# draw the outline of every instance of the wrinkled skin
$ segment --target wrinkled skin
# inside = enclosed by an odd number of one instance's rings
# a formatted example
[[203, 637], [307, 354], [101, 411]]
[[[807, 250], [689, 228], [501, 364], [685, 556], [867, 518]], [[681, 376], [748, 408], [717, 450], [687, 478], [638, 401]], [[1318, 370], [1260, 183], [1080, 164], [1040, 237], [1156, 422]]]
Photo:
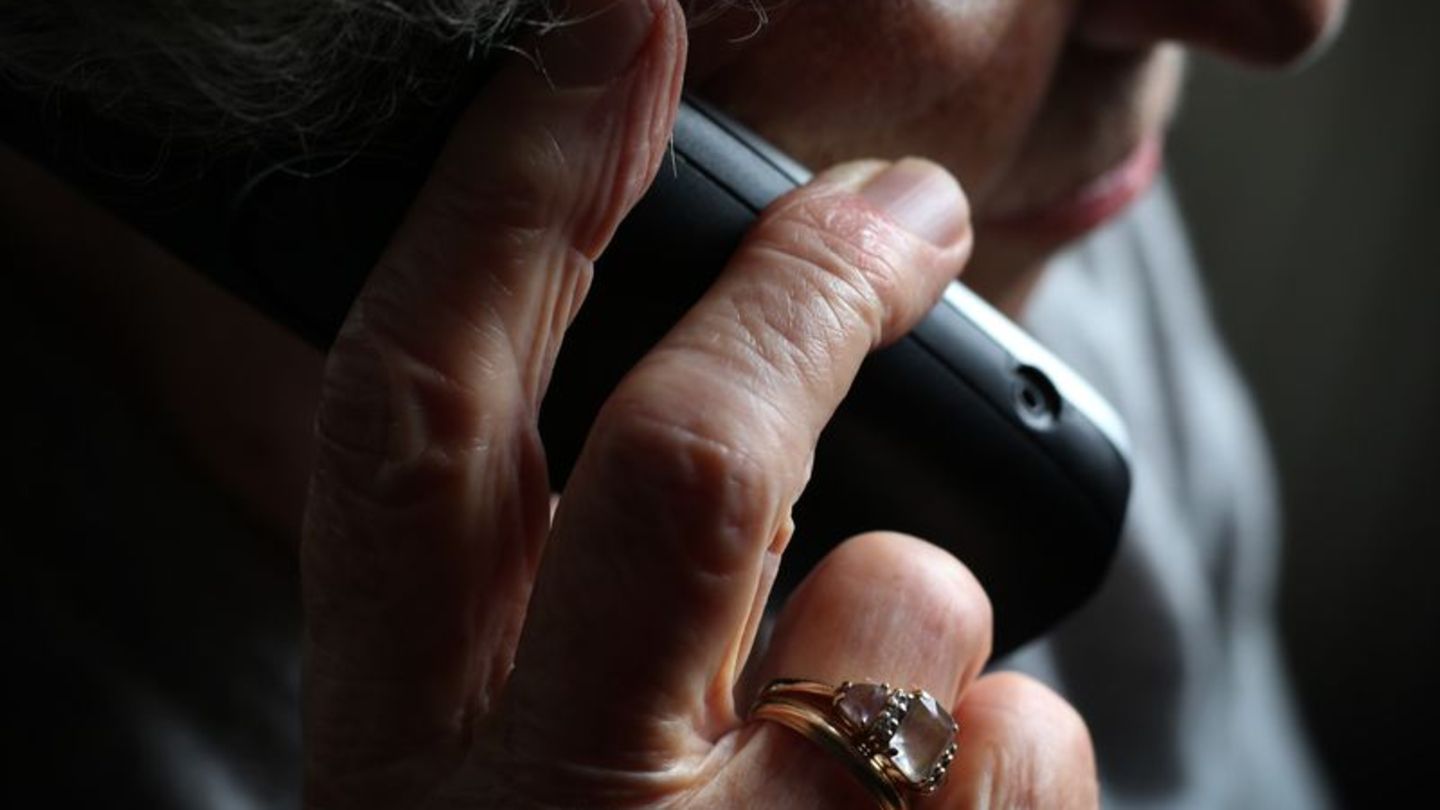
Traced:
[[858, 158], [922, 155], [942, 163], [960, 178], [974, 206], [978, 251], [966, 277], [970, 285], [1009, 310], [1016, 311], [1045, 258], [1077, 234], [1005, 228], [1005, 222], [1043, 208], [1117, 164], [1145, 140], [1162, 136], [1175, 104], [1181, 71], [1181, 46], [1194, 46], [1251, 66], [1280, 66], [1304, 57], [1339, 29], [1344, 0], [848, 0], [844, 3], [802, 0], [778, 5], [766, 26], [756, 31], [754, 19], [738, 11], [720, 25], [696, 30], [690, 78], [701, 90], [793, 154], [816, 167]]
[[[754, 39], [730, 44], [724, 22], [698, 37], [692, 80], [808, 162], [920, 152], [949, 166], [974, 192], [974, 209], [940, 165], [914, 159], [844, 163], [771, 207], [706, 298], [629, 376], [604, 408], [553, 519], [535, 417], [563, 330], [582, 302], [593, 260], [659, 165], [686, 61], [683, 20], [671, 2], [612, 4], [539, 46], [547, 80], [519, 61], [487, 87], [456, 131], [434, 175], [361, 296], [327, 362], [303, 552], [308, 627], [307, 800], [310, 807], [871, 807], [870, 801], [832, 760], [778, 726], [743, 723], [743, 702], [770, 677], [885, 680], [926, 688], [955, 710], [961, 751], [946, 785], [925, 806], [1094, 807], [1098, 802], [1093, 752], [1083, 723], [1061, 698], [1019, 675], [978, 676], [990, 650], [990, 612], [983, 592], [960, 562], [920, 540], [887, 534], [864, 535], [834, 551], [785, 606], [768, 647], [748, 661], [770, 581], [792, 529], [788, 511], [804, 484], [814, 441], [868, 350], [904, 333], [965, 263], [987, 220], [1046, 203], [1103, 170], [1164, 121], [1174, 93], [1176, 61], [1153, 42], [1172, 30], [1255, 63], [1289, 60], [1327, 29], [1332, 3], [1270, 2], [1265, 32], [1227, 40], [1197, 22], [1243, 4], [1173, 2], [1173, 18], [1095, 2], [1083, 18], [1071, 4], [1011, 2], [791, 3]], [[1019, 238], [993, 272], [997, 291], [1023, 285], [1028, 264], [1056, 246]]]
[[[239, 503], [284, 536], [304, 517], [306, 805], [312, 808], [560, 807], [873, 807], [847, 773], [799, 737], [769, 724], [743, 724], [744, 702], [771, 676], [883, 680], [927, 689], [955, 712], [961, 752], [943, 789], [923, 806], [1094, 807], [1098, 802], [1093, 751], [1083, 722], [1060, 697], [1022, 676], [979, 675], [990, 650], [990, 608], [962, 563], [918, 539], [873, 533], [837, 548], [783, 607], [768, 645], [750, 656], [762, 604], [790, 531], [789, 508], [805, 482], [812, 443], [868, 350], [903, 333], [976, 252], [966, 277], [992, 299], [1017, 310], [1038, 268], [1063, 239], [1004, 227], [1005, 219], [1050, 205], [1162, 130], [1174, 99], [1179, 60], [1170, 40], [1262, 66], [1292, 62], [1335, 29], [1340, 0], [802, 0], [778, 4], [761, 30], [745, 11], [688, 34], [673, 0], [572, 0], [571, 11], [591, 19], [539, 43], [548, 80], [516, 58], [474, 102], [326, 359], [196, 279], [185, 267], [4, 149], [0, 164], [23, 182], [0, 188], [0, 220], [17, 266], [88, 329], [86, 350], [136, 387]], [[607, 405], [554, 516], [535, 418], [557, 347], [610, 233], [659, 166], [683, 74], [692, 84], [814, 167], [849, 160], [773, 206], [704, 301], [633, 373]], [[638, 23], [618, 23], [624, 9], [645, 11]]]
[[[603, 14], [540, 47], [549, 82], [521, 61], [485, 88], [361, 296], [328, 360], [318, 420], [319, 445], [302, 550], [308, 624], [307, 801], [311, 807], [738, 806], [866, 806], [869, 801], [844, 771], [777, 725], [744, 725], [735, 696], [816, 438], [869, 349], [903, 334], [962, 267], [972, 243], [965, 200], [954, 180], [936, 165], [916, 160], [843, 164], [770, 208], [711, 292], [627, 378], [600, 415], [552, 522], [535, 414], [564, 328], [581, 302], [595, 256], [660, 164], [684, 68], [684, 20], [672, 4], [655, 2], [656, 17], [633, 28]], [[977, 679], [990, 647], [990, 612], [982, 590], [956, 559], [918, 540], [881, 533], [856, 539], [833, 554], [789, 604], [742, 694], [772, 676], [799, 675], [826, 681], [871, 678], [926, 688], [955, 710], [966, 739], [938, 804], [969, 804], [981, 793], [1056, 806], [1093, 806], [1097, 789], [1085, 726], [1062, 699], [1016, 675]]]

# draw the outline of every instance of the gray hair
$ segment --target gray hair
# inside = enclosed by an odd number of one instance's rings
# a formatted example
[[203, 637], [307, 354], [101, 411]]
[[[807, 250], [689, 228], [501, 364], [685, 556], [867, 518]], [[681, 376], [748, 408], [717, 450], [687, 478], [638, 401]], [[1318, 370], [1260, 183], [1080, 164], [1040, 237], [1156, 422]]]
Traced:
[[[262, 145], [339, 148], [354, 146], [409, 106], [442, 100], [465, 65], [512, 41], [517, 33], [554, 26], [564, 19], [566, 4], [527, 0], [0, 0], [0, 78], [31, 92], [61, 93], [82, 98], [100, 115], [175, 140], [200, 142], [210, 149]], [[690, 0], [705, 7], [691, 21], [711, 16], [737, 0]]]

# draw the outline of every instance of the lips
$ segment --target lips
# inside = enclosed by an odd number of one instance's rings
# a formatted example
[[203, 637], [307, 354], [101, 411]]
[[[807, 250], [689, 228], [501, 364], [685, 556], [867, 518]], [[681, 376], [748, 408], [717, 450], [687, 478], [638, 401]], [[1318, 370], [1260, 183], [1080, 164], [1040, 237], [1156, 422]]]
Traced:
[[979, 224], [983, 231], [1058, 244], [1071, 241], [1099, 227], [1119, 215], [1149, 189], [1158, 174], [1163, 162], [1162, 138], [1156, 134], [1143, 138], [1128, 155], [1113, 167], [1068, 193], [1042, 205], [992, 218], [982, 218]]

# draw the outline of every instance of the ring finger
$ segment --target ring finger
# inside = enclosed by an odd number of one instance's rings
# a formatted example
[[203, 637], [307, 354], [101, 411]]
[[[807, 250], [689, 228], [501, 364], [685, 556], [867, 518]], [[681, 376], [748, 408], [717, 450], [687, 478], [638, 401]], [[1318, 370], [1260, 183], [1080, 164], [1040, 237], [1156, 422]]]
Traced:
[[[1034, 681], [1008, 673], [976, 679], [991, 650], [991, 613], [988, 599], [970, 572], [950, 554], [912, 537], [879, 533], [857, 537], [830, 554], [800, 587], [779, 616], [770, 645], [758, 665], [752, 687], [777, 678], [800, 678], [830, 684], [887, 682], [902, 689], [924, 689], [944, 708], [954, 707], [959, 749], [940, 790], [917, 806], [950, 808], [995, 806], [1096, 807], [1094, 760], [1083, 721], [1060, 697]], [[844, 755], [834, 756], [798, 734], [769, 722], [756, 724], [736, 762], [742, 770], [775, 773], [775, 780], [736, 780], [756, 790], [745, 805], [874, 808], [875, 802], [847, 770]]]
[[[793, 594], [777, 618], [771, 639], [749, 684], [752, 688], [778, 678], [797, 678], [835, 685], [845, 682], [889, 684], [901, 689], [925, 689], [946, 710], [955, 705], [962, 692], [974, 681], [989, 655], [991, 643], [991, 606], [977, 580], [954, 557], [932, 545], [901, 534], [874, 533], [853, 538], [829, 554]], [[874, 803], [839, 761], [800, 736], [773, 723], [761, 723], [736, 763], [749, 770], [745, 761], [756, 757], [755, 768], [772, 771], [783, 761], [783, 777], [778, 783], [750, 782], [765, 793], [746, 806], [792, 806], [775, 800], [783, 795], [797, 806], [874, 808]]]

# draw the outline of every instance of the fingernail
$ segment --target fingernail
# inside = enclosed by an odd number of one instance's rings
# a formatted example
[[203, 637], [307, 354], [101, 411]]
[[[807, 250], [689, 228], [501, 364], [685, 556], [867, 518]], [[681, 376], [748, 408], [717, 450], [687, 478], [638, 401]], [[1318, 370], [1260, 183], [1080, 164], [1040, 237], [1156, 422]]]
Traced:
[[957, 181], [941, 167], [929, 161], [905, 157], [869, 179], [860, 190], [861, 196], [886, 213], [906, 229], [939, 246], [947, 246], [960, 239], [968, 226], [968, 203]]
[[552, 83], [559, 87], [572, 88], [603, 85], [622, 75], [632, 63], [654, 26], [655, 14], [651, 0], [578, 0], [564, 4], [563, 17], [539, 39], [538, 55], [541, 68]]

